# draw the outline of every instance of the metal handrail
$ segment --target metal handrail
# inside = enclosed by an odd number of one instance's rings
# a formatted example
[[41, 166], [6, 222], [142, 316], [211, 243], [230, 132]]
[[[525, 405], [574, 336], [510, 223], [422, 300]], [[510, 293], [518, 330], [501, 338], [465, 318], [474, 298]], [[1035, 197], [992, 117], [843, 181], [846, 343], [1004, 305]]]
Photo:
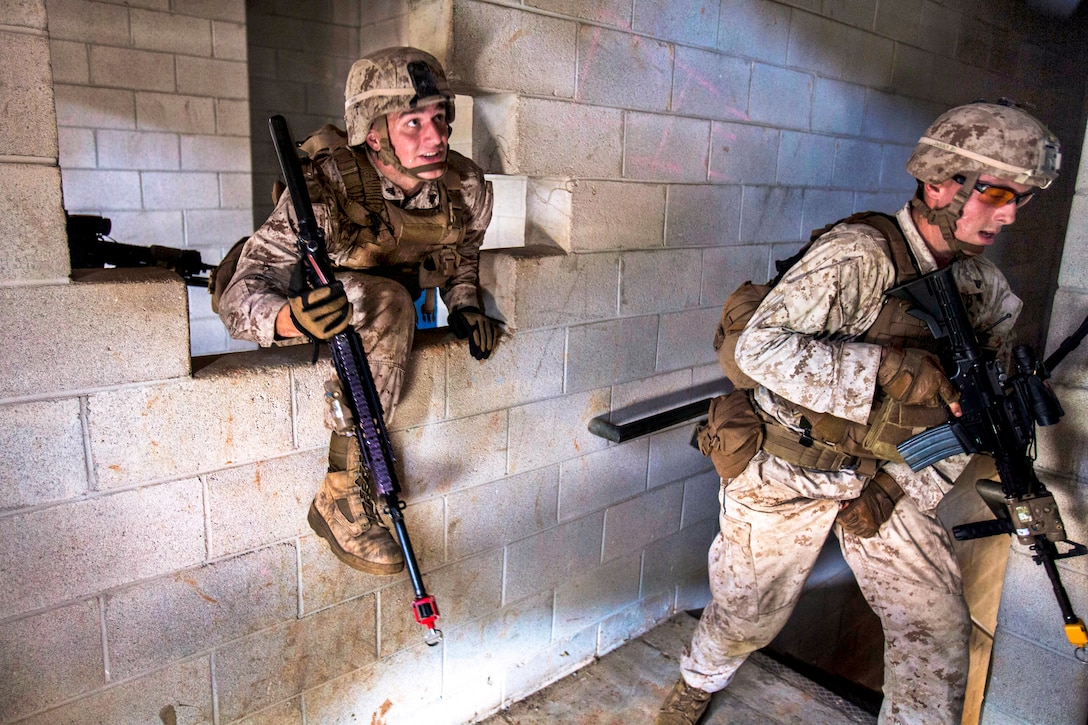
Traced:
[[616, 443], [621, 443], [628, 440], [652, 433], [707, 414], [712, 398], [706, 398], [699, 401], [623, 424], [616, 424], [609, 421], [606, 416], [599, 416], [589, 421], [588, 430], [595, 435]]

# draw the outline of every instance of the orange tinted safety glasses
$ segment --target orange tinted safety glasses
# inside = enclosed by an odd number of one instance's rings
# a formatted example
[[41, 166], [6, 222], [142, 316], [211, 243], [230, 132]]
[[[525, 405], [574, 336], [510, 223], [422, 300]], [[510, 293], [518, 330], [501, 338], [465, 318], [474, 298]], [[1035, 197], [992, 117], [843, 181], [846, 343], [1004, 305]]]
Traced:
[[[981, 202], [993, 207], [1001, 207], [1014, 202], [1017, 208], [1022, 207], [1030, 201], [1036, 193], [1034, 189], [1022, 193], [1018, 193], [1005, 187], [979, 182], [975, 182], [974, 189], [979, 193]], [[967, 179], [962, 175], [956, 175], [951, 178], [957, 183], [963, 185]]]

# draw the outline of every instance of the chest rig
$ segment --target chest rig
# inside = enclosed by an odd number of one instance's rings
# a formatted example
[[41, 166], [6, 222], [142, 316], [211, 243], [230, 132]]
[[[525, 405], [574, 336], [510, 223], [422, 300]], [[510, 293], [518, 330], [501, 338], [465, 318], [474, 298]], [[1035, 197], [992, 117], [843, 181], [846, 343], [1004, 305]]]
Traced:
[[[363, 153], [349, 148], [344, 131], [327, 124], [305, 140], [301, 146], [312, 161], [306, 178], [319, 187], [317, 197], [334, 206], [333, 215], [339, 219], [340, 229], [327, 241], [329, 256], [335, 266], [343, 269], [362, 270], [401, 281], [415, 297], [422, 290], [428, 290], [423, 312], [434, 312], [434, 288], [445, 286], [462, 261], [457, 249], [465, 237], [464, 213], [465, 206], [460, 175], [450, 163], [443, 177], [435, 184], [437, 197], [432, 209], [406, 209], [383, 197], [381, 177]], [[331, 160], [344, 185], [343, 192], [330, 183], [322, 184], [313, 168], [325, 164], [327, 158]], [[449, 157], [458, 155], [451, 149]]]

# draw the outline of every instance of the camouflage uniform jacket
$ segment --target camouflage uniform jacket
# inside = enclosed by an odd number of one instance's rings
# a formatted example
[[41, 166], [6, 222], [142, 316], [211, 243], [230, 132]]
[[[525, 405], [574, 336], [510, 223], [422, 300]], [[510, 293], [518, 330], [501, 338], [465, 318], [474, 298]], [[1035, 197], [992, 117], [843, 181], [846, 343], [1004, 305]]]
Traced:
[[[267, 220], [246, 243], [236, 271], [220, 302], [220, 314], [231, 336], [269, 346], [275, 341], [275, 318], [285, 302], [292, 270], [298, 259], [296, 240], [297, 223], [289, 195], [286, 191]], [[465, 206], [463, 213], [464, 237], [457, 246], [458, 265], [440, 291], [449, 310], [478, 305], [478, 274], [479, 250], [492, 213], [493, 195], [481, 169], [468, 158], [451, 151], [447, 163], [461, 175], [461, 190]], [[345, 184], [332, 156], [324, 156], [313, 165], [313, 179], [308, 182], [316, 219], [325, 233], [329, 255], [334, 265], [345, 259], [360, 235], [361, 228], [342, 211], [344, 205], [335, 201], [347, 195]], [[439, 204], [439, 181], [428, 181], [410, 198], [406, 199], [403, 191], [379, 174], [385, 200], [406, 209], [435, 209]], [[399, 257], [389, 262], [400, 264], [410, 261]]]

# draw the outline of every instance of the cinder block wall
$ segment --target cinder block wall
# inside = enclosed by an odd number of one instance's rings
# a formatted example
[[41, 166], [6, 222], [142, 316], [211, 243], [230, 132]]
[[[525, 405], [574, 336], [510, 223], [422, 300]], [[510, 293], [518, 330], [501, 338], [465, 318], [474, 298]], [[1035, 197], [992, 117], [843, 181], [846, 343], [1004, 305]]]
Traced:
[[[1, 370], [0, 641], [2, 723], [164, 722], [279, 723], [470, 721], [575, 669], [678, 610], [706, 602], [705, 553], [715, 529], [717, 478], [687, 442], [689, 425], [616, 446], [588, 434], [587, 422], [602, 413], [621, 421], [722, 388], [709, 341], [722, 299], [741, 279], [767, 277], [771, 260], [796, 247], [808, 229], [856, 209], [895, 208], [912, 186], [899, 169], [923, 124], [949, 103], [1004, 93], [1068, 115], [1051, 121], [1076, 157], [1083, 128], [1083, 71], [1043, 82], [1036, 74], [1080, 57], [1063, 32], [1026, 16], [974, 19], [967, 9], [901, 4], [884, 17], [875, 4], [825, 8], [753, 2], [506, 5], [462, 1], [412, 4], [408, 14], [386, 8], [383, 18], [421, 44], [435, 43], [463, 88], [502, 95], [481, 111], [505, 108], [477, 145], [489, 171], [566, 178], [571, 200], [569, 256], [493, 256], [504, 276], [492, 307], [518, 329], [485, 364], [470, 359], [463, 343], [423, 340], [394, 427], [410, 526], [429, 587], [442, 607], [445, 643], [429, 650], [410, 616], [408, 579], [368, 577], [342, 567], [305, 525], [305, 512], [323, 470], [327, 437], [320, 424], [322, 368], [307, 366], [305, 347], [231, 355], [190, 373], [184, 287], [166, 274], [109, 273], [70, 283], [65, 254], [45, 7], [34, 0], [7, 7], [0, 32], [0, 86], [9, 105], [0, 125], [24, 154], [0, 157], [6, 173], [0, 216], [7, 230], [0, 269]], [[1031, 257], [1039, 267], [1063, 237], [1039, 219]], [[168, 12], [185, 17], [223, 11], [218, 3], [172, 3]], [[1073, 186], [1048, 194], [1062, 220]], [[938, 66], [957, 82], [934, 90], [926, 83]]]

